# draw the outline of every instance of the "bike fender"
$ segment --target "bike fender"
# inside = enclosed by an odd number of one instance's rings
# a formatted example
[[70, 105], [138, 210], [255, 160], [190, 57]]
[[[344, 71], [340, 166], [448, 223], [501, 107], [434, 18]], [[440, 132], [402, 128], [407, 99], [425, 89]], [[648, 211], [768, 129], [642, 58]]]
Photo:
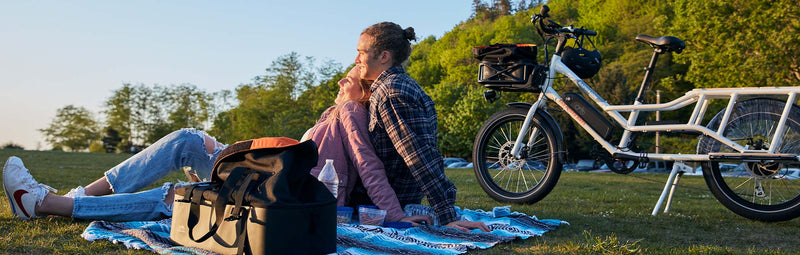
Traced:
[[[557, 151], [561, 152], [565, 150], [563, 150], [563, 135], [561, 131], [560, 127], [553, 117], [547, 111], [541, 110], [537, 110], [535, 116], [539, 117], [543, 120], [549, 125], [560, 132], [555, 132], [556, 144], [558, 146]], [[525, 102], [512, 102], [507, 104], [508, 107], [522, 108], [527, 110], [531, 108], [533, 104]], [[563, 163], [564, 161], [564, 153], [558, 153], [558, 160]]]

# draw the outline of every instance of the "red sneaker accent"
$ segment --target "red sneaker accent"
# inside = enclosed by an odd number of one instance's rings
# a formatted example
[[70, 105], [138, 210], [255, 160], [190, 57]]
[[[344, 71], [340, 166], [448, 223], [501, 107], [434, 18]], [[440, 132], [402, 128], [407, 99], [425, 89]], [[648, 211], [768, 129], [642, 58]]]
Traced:
[[23, 204], [21, 200], [22, 195], [29, 193], [25, 190], [16, 190], [13, 195], [16, 203], [19, 207], [23, 214], [25, 214], [26, 217], [31, 218], [30, 216], [25, 209]]

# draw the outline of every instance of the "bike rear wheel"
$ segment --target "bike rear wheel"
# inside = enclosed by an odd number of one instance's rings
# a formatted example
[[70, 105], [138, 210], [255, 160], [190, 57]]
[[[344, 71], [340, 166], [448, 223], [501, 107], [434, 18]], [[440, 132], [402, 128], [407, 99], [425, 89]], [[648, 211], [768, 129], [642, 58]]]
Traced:
[[473, 166], [478, 182], [487, 194], [497, 201], [517, 203], [534, 203], [544, 198], [555, 186], [560, 176], [561, 170], [561, 162], [557, 159], [558, 148], [555, 130], [540, 116], [535, 116], [523, 141], [526, 145], [522, 149], [523, 158], [518, 159], [511, 155], [511, 151], [527, 114], [527, 109], [511, 107], [503, 110], [492, 115], [483, 125], [477, 135], [473, 150]]
[[[750, 219], [769, 222], [789, 220], [800, 216], [800, 178], [790, 175], [800, 170], [800, 162], [757, 162], [725, 161], [723, 162], [706, 162], [702, 164], [705, 181], [718, 201], [735, 213]], [[774, 141], [772, 140], [786, 102], [771, 99], [759, 98], [737, 103], [723, 132], [724, 136], [750, 149], [767, 149]], [[800, 154], [800, 108], [794, 105], [786, 122], [786, 130], [777, 153]], [[725, 152], [735, 152], [731, 148], [707, 137], [702, 137], [698, 146], [698, 153]], [[725, 111], [717, 114], [708, 125], [710, 129], [717, 130]]]

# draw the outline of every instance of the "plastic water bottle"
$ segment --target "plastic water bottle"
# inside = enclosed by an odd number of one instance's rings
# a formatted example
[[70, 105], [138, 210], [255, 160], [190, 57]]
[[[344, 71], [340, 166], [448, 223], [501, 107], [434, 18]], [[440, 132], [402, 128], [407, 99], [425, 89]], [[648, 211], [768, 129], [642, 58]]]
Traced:
[[333, 159], [326, 159], [326, 163], [322, 169], [317, 179], [324, 184], [332, 193], [334, 197], [337, 197], [338, 192], [337, 191], [338, 189], [339, 179], [334, 167], [333, 163]]

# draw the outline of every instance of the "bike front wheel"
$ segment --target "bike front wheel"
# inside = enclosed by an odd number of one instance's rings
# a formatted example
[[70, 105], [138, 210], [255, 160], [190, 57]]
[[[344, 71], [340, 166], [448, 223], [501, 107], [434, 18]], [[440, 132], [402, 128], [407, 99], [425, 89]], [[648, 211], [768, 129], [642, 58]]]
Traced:
[[511, 152], [526, 116], [527, 110], [523, 108], [507, 108], [491, 116], [481, 128], [476, 137], [473, 150], [473, 166], [478, 182], [486, 193], [495, 200], [503, 202], [522, 203], [534, 203], [544, 198], [555, 186], [560, 176], [561, 170], [561, 163], [557, 156], [559, 146], [552, 126], [540, 116], [536, 115], [524, 137], [521, 158], [514, 157]]
[[[758, 162], [724, 161], [722, 162], [706, 162], [702, 164], [704, 177], [710, 190], [723, 205], [735, 213], [750, 219], [769, 222], [789, 220], [800, 216], [800, 180], [796, 172], [800, 171], [800, 162]], [[724, 136], [752, 150], [765, 150], [775, 142], [780, 142], [777, 153], [800, 154], [800, 108], [793, 104], [787, 120], [785, 135], [773, 142], [773, 139], [786, 102], [770, 99], [759, 98], [738, 102], [734, 108], [723, 132]], [[702, 137], [698, 146], [698, 153], [727, 152], [736, 152], [731, 148], [707, 137]], [[713, 130], [717, 130], [725, 111], [718, 114], [710, 121], [708, 127]]]

